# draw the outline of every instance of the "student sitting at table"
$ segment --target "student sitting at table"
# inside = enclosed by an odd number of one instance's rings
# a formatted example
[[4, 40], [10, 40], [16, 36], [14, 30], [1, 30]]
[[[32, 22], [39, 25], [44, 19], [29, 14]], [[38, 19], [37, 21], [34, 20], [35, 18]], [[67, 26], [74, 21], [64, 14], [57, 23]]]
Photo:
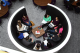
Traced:
[[57, 17], [51, 22], [56, 26], [58, 26], [60, 22], [59, 21], [58, 17]]
[[55, 41], [59, 41], [60, 39], [60, 35], [58, 34], [59, 35], [55, 34], [49, 34], [48, 40], [49, 39]]
[[51, 16], [47, 14], [45, 14], [45, 15], [42, 22], [43, 23], [42, 28], [46, 26], [50, 23], [51, 19]]
[[59, 25], [60, 23], [58, 17], [57, 17], [51, 21], [46, 30], [49, 30]]
[[30, 35], [26, 32], [24, 33], [19, 33], [19, 34], [18, 38], [21, 39], [28, 37]]
[[24, 32], [25, 31], [29, 33], [31, 32], [29, 27], [25, 25], [22, 23], [21, 24], [21, 20], [18, 20], [17, 23], [17, 30], [20, 32]]
[[32, 42], [33, 42], [33, 38], [28, 36], [26, 38], [27, 41]]
[[31, 22], [30, 22], [28, 17], [25, 15], [23, 15], [22, 19], [24, 23], [27, 23], [25, 24], [31, 27]]
[[51, 21], [51, 16], [47, 14], [45, 14], [45, 17], [44, 15], [42, 23], [45, 24]]
[[60, 25], [56, 27], [51, 30], [46, 31], [48, 32], [51, 33], [59, 33], [56, 35], [60, 35], [63, 31], [63, 27], [60, 23]]
[[40, 43], [36, 43], [33, 49], [36, 50], [43, 50], [41, 48], [41, 44]]
[[5, 5], [9, 6], [10, 4], [8, 1], [4, 0], [2, 0], [1, 3], [3, 6], [7, 6]]

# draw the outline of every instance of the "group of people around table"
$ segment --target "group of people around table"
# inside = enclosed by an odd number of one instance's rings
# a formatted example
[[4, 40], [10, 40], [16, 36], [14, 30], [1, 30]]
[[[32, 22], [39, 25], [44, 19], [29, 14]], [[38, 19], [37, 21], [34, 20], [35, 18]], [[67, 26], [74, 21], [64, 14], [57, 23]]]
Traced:
[[[80, 13], [80, 0], [77, 0], [73, 2], [70, 2], [70, 0], [65, 0], [65, 4], [64, 7], [65, 5], [68, 10], [75, 10], [76, 13]], [[74, 5], [74, 3], [75, 3], [75, 4]]]
[[[43, 45], [43, 47], [44, 49], [49, 49], [49, 48], [52, 48], [55, 45], [52, 43], [60, 41], [61, 38], [60, 37], [62, 32], [63, 32], [63, 27], [62, 24], [60, 23], [60, 20], [58, 19], [58, 17], [56, 17], [52, 21], [51, 16], [47, 14], [45, 14], [45, 16], [43, 17], [42, 25], [40, 25], [41, 26], [41, 28], [43, 28], [47, 26], [47, 29], [45, 30], [45, 34], [43, 34], [43, 39], [45, 40], [42, 42], [40, 40], [34, 40], [34, 38], [33, 37], [30, 37], [30, 35], [28, 35], [32, 33], [32, 24], [31, 21], [29, 20], [28, 16], [25, 15], [23, 15], [22, 20], [23, 22], [21, 22], [21, 20], [19, 20], [17, 21], [17, 26], [16, 25], [19, 35], [18, 38], [27, 42], [26, 42], [23, 43], [29, 42], [26, 44], [28, 46], [27, 44], [29, 44], [29, 43], [35, 43], [34, 47], [32, 48], [33, 50], [43, 50], [41, 46]], [[47, 37], [47, 39], [45, 37]], [[47, 35], [45, 36], [45, 35]]]

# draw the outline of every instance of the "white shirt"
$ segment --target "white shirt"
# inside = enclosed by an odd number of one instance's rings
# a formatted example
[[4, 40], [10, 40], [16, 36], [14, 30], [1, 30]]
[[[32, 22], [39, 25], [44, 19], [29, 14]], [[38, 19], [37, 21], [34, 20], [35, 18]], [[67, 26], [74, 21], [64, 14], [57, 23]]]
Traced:
[[47, 46], [48, 41], [46, 40], [42, 41], [45, 43], [43, 44]]
[[19, 31], [23, 31], [25, 26], [27, 25], [22, 24], [22, 27], [20, 29], [18, 24], [17, 26], [17, 30]]

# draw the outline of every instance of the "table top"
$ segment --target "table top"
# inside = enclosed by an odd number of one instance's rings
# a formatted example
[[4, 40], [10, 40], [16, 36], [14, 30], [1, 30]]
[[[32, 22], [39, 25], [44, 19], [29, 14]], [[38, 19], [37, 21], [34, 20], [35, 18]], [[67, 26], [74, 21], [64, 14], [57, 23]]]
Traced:
[[0, 16], [1, 17], [5, 15], [8, 11], [8, 6], [2, 6], [1, 4]]
[[[32, 28], [32, 32], [35, 36], [37, 38], [43, 35], [45, 32], [43, 29], [39, 30], [38, 27], [40, 26], [36, 27], [33, 29]], [[39, 31], [41, 33], [39, 34], [35, 34], [35, 31]]]
[[48, 3], [51, 3], [52, 0], [34, 0], [34, 3], [38, 5], [39, 6], [47, 6]]

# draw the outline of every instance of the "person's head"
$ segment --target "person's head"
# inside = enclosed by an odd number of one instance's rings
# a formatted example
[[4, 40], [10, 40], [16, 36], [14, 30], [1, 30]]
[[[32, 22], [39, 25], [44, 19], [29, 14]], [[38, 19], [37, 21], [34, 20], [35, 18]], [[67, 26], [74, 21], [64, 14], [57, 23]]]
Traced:
[[49, 15], [47, 14], [45, 14], [45, 18], [49, 17]]
[[25, 16], [27, 15], [23, 15], [23, 18], [25, 19], [29, 18]]
[[37, 46], [37, 50], [39, 50], [40, 46], [41, 46], [40, 43], [37, 43], [36, 48]]
[[58, 17], [54, 18], [57, 20], [58, 20]]
[[21, 20], [18, 20], [17, 23], [19, 25], [21, 25]]
[[62, 26], [62, 24], [58, 24], [60, 25], [57, 27], [61, 28]]
[[29, 40], [29, 36], [28, 37], [27, 35], [26, 40]]

